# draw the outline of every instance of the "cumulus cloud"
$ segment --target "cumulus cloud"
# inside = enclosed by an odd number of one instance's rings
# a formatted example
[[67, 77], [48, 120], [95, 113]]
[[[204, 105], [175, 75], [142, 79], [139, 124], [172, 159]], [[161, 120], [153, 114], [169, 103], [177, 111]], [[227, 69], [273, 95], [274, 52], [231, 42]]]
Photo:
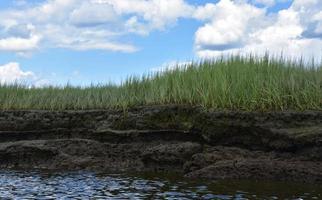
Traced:
[[[128, 52], [132, 52], [137, 49], [130, 44], [124, 44], [117, 41], [117, 35], [120, 35], [123, 30], [116, 22], [118, 18], [111, 5], [104, 5], [93, 3], [89, 0], [49, 0], [42, 3], [16, 10], [12, 10], [0, 11], [0, 27], [2, 26], [0, 37], [0, 50], [23, 52], [30, 51], [40, 47], [49, 48], [68, 48], [78, 50], [89, 50], [94, 49]], [[25, 24], [28, 24], [27, 29]]]
[[139, 48], [121, 39], [124, 35], [133, 34], [147, 35], [154, 30], [162, 30], [176, 23], [177, 19], [181, 17], [189, 17], [193, 11], [193, 7], [188, 4], [183, 0], [96, 0], [48, 0], [41, 3], [35, 4], [31, 4], [27, 6], [0, 11], [0, 50], [6, 51], [25, 52], [34, 50], [41, 47], [48, 48], [67, 48], [77, 50], [90, 50], [94, 49], [127, 52], [133, 52]]
[[26, 86], [41, 87], [48, 85], [50, 85], [50, 81], [46, 79], [42, 78], [33, 72], [31, 71], [25, 71], [21, 68], [19, 63], [15, 62], [11, 62], [3, 65], [0, 65], [0, 85], [7, 84], [13, 84], [17, 83], [18, 84], [22, 84]]
[[23, 23], [19, 24], [16, 20], [11, 19], [3, 20], [0, 19], [0, 27], [3, 29], [0, 29], [0, 51], [7, 51], [22, 52], [31, 51], [37, 49], [38, 46], [41, 39], [41, 36], [36, 33], [35, 32], [35, 28], [32, 24], [28, 23]]
[[[205, 25], [199, 28], [195, 36], [195, 43], [197, 54], [201, 57], [211, 57], [229, 53], [248, 53], [263, 54], [268, 51], [272, 54], [278, 55], [282, 53], [288, 57], [297, 57], [301, 56], [308, 58], [315, 57], [319, 59], [322, 55], [322, 2], [317, 0], [311, 0], [305, 1], [299, 0], [295, 0], [290, 8], [278, 11], [277, 13], [267, 13], [266, 8], [259, 8], [245, 1], [222, 0], [216, 4], [209, 4], [198, 8], [194, 16], [198, 19], [205, 21]], [[204, 17], [201, 13], [205, 13]]]
[[127, 0], [96, 0], [96, 2], [103, 4], [107, 4], [112, 5], [116, 12], [122, 15], [127, 14], [134, 15], [134, 18], [132, 17], [129, 19], [127, 24], [129, 29], [135, 32], [142, 33], [146, 33], [146, 34], [152, 30], [162, 30], [168, 26], [175, 23], [179, 17], [190, 17], [194, 11], [194, 7], [190, 5], [183, 0]]
[[69, 17], [71, 24], [82, 27], [83, 26], [97, 26], [108, 23], [113, 24], [113, 23], [119, 21], [116, 19], [118, 19], [117, 15], [112, 7], [112, 6], [106, 4], [104, 5], [100, 4], [96, 4], [88, 2], [84, 2], [81, 6], [77, 8], [72, 11]]
[[23, 52], [33, 50], [37, 48], [40, 40], [40, 37], [36, 35], [35, 35], [28, 38], [10, 37], [8, 38], [0, 39], [0, 50], [4, 51], [8, 51]]
[[203, 51], [204, 49], [211, 50], [218, 50], [220, 51], [228, 49], [241, 47], [248, 40], [249, 34], [253, 29], [252, 25], [259, 24], [258, 20], [263, 18], [264, 14], [263, 10], [260, 9], [245, 3], [235, 3], [229, 0], [222, 0], [216, 4], [207, 4], [203, 7], [199, 7], [196, 11], [195, 16], [198, 19], [206, 21], [206, 24], [198, 29], [196, 33], [195, 40], [197, 50]]
[[19, 63], [13, 62], [3, 65], [0, 65], [0, 84], [10, 84], [18, 82], [29, 82], [36, 79], [36, 75], [33, 72], [29, 71], [23, 71], [20, 67]]

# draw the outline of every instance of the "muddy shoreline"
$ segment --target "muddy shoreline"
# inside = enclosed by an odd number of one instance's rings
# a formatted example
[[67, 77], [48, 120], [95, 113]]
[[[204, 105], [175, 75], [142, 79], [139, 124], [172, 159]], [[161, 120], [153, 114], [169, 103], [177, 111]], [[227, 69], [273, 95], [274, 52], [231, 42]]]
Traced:
[[229, 179], [279, 180], [305, 182], [322, 182], [322, 111], [302, 112], [270, 112], [266, 113], [246, 112], [223, 112], [207, 110], [198, 107], [182, 106], [154, 106], [133, 108], [125, 112], [120, 110], [70, 111], [0, 111], [0, 169], [37, 169], [60, 170], [93, 170], [103, 172], [133, 171], [176, 172], [192, 178]]

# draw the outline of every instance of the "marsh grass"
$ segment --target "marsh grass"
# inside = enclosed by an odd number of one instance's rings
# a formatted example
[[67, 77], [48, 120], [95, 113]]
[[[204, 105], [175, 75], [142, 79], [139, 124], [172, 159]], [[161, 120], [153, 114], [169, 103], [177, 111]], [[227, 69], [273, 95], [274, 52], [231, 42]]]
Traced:
[[0, 86], [0, 108], [5, 110], [20, 109], [69, 110], [87, 109], [128, 108], [132, 106], [147, 105], [181, 104], [198, 105], [208, 108], [234, 110], [262, 111], [283, 110], [322, 110], [322, 67], [298, 61], [281, 58], [271, 58], [267, 55], [263, 57], [249, 56], [239, 56], [223, 57], [212, 60], [207, 60], [190, 64], [172, 69], [151, 73], [138, 77], [133, 76], [128, 78], [120, 85], [109, 84], [105, 85], [94, 85], [84, 88], [67, 85], [63, 87], [30, 88], [26, 86], [17, 84]]

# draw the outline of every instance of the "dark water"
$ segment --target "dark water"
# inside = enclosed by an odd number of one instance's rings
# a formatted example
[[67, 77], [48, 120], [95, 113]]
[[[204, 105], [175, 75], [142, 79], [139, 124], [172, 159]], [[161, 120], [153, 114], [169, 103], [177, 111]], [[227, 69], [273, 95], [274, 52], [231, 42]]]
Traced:
[[169, 175], [159, 174], [149, 175], [101, 174], [97, 174], [86, 172], [70, 172], [66, 173], [58, 172], [29, 172], [7, 171], [0, 171], [0, 199], [241, 199], [322, 199], [322, 186], [316, 185], [287, 183], [267, 182], [235, 181], [214, 181], [212, 182], [200, 180], [196, 180], [192, 181]]

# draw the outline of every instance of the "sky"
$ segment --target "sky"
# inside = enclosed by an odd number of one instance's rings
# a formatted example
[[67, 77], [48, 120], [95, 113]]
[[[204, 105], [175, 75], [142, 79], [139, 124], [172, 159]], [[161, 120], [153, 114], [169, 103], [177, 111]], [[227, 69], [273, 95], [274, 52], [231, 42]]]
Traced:
[[322, 58], [322, 0], [317, 0], [0, 0], [0, 84], [20, 82], [37, 86], [70, 84], [84, 86], [92, 84], [102, 84], [110, 82], [119, 83], [131, 75], [139, 75], [160, 69], [164, 67], [196, 60], [211, 58], [225, 54], [247, 54], [252, 53], [261, 55], [268, 51], [273, 55], [279, 55], [283, 52], [284, 56], [292, 58], [303, 57], [309, 59], [313, 58], [318, 59]]

